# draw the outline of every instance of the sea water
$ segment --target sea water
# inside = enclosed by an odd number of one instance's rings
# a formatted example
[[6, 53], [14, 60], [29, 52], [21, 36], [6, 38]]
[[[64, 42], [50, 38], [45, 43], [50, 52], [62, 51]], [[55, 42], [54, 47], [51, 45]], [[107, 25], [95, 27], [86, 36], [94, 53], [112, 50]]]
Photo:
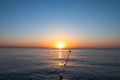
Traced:
[[[65, 78], [67, 80], [120, 80], [120, 49], [72, 49], [70, 54], [68, 58], [67, 59], [67, 65], [66, 62], [66, 58], [69, 53], [69, 49], [61, 49], [63, 50], [58, 49], [54, 49], [28, 48], [0, 48], [0, 80], [59, 80], [59, 76], [61, 72], [64, 79]], [[65, 63], [66, 65], [66, 66], [64, 65]]]

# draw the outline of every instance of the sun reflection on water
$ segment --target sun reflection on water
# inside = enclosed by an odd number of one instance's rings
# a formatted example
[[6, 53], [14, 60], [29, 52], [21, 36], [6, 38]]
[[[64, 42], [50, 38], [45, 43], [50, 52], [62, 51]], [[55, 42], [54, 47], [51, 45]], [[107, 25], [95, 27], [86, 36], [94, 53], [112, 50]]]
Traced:
[[[60, 60], [64, 58], [61, 48], [60, 50], [59, 48], [58, 59], [60, 59]], [[63, 61], [60, 61], [56, 64], [59, 66], [63, 66], [64, 65]]]
[[58, 58], [61, 59], [62, 58], [62, 54], [61, 49], [59, 51]]
[[63, 66], [64, 64], [62, 62], [58, 62], [58, 66]]

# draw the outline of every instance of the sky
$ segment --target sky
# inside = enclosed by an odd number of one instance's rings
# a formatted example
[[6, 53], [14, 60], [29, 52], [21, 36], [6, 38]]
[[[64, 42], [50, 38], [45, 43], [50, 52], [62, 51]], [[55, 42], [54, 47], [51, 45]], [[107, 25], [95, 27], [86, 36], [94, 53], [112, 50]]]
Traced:
[[66, 48], [120, 48], [120, 1], [118, 0], [0, 0], [0, 46], [3, 47], [7, 46], [8, 47], [55, 47], [54, 44], [58, 42], [62, 42], [66, 44]]

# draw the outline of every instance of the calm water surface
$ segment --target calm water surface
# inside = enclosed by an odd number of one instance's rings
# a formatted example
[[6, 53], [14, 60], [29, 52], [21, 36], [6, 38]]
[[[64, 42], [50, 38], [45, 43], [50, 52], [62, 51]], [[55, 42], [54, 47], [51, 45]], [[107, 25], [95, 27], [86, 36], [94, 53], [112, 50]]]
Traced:
[[120, 80], [120, 49], [72, 49], [72, 51], [69, 57], [68, 62], [66, 67], [64, 67], [65, 60], [68, 53], [68, 50], [66, 49], [61, 51], [56, 49], [44, 49], [26, 48], [0, 48], [0, 80], [59, 80], [59, 74], [62, 73], [65, 80]]

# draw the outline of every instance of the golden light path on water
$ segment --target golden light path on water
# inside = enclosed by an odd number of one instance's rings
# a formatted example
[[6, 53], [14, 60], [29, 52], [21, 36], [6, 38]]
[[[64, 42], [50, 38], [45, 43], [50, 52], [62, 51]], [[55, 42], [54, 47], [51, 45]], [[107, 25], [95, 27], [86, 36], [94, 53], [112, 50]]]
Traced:
[[55, 56], [57, 60], [55, 60], [55, 65], [60, 67], [64, 67], [65, 62], [68, 52], [68, 50], [64, 50], [63, 48], [58, 48], [58, 49], [55, 54], [57, 56]]
[[[59, 52], [58, 58], [61, 59], [63, 58], [63, 56], [61, 48], [60, 47]], [[58, 64], [59, 66], [63, 66], [65, 64], [61, 61], [59, 61]]]
[[59, 55], [58, 56], [60, 60], [62, 57], [62, 53], [60, 48], [59, 50]]

